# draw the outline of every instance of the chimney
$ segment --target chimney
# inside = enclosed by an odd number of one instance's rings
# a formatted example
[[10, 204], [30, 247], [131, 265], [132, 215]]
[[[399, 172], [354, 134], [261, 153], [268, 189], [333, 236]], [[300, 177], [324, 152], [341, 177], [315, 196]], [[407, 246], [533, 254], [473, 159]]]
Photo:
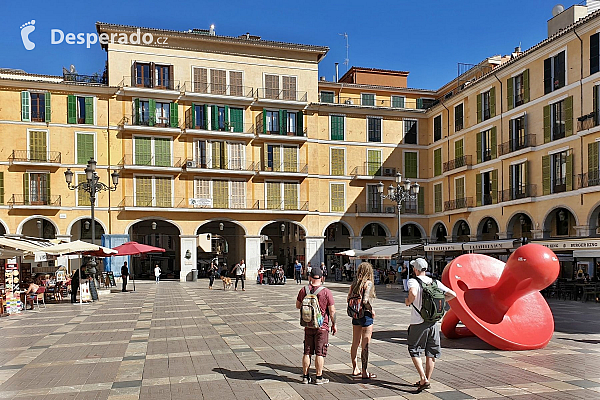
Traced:
[[339, 79], [339, 63], [336, 62], [335, 65], [335, 82], [337, 83]]
[[550, 37], [573, 24], [588, 14], [587, 6], [575, 5], [565, 10], [561, 4], [558, 4], [552, 8], [552, 13], [553, 17], [548, 21], [548, 37]]

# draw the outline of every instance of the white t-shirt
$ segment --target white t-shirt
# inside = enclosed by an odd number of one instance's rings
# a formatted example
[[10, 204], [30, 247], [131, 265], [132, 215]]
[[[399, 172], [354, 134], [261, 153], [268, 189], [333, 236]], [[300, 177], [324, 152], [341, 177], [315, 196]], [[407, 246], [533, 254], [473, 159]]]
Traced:
[[346, 263], [344, 266], [347, 271], [349, 271], [351, 269], [351, 265], [350, 263]]
[[245, 264], [239, 264], [236, 270], [236, 275], [239, 276], [243, 275], [245, 272]]
[[161, 273], [161, 269], [157, 266], [157, 268], [156, 266], [154, 270], [155, 276], [155, 277], [159, 277]]
[[[416, 279], [421, 279], [422, 282], [428, 284], [432, 282], [432, 278], [427, 276], [419, 276], [416, 278], [412, 278], [408, 280], [408, 289], [415, 288], [417, 292], [416, 297], [411, 306], [411, 316], [410, 325], [420, 324], [420, 323], [425, 322], [415, 308], [420, 310], [422, 305], [422, 289]], [[436, 282], [438, 287], [445, 293], [450, 290], [440, 281], [438, 279]]]

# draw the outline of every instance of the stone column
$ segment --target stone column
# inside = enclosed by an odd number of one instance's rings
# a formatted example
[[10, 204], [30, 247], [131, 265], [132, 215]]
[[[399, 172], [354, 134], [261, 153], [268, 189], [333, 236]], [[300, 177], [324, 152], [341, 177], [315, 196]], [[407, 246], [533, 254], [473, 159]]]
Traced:
[[305, 263], [311, 262], [312, 266], [319, 266], [321, 262], [325, 261], [324, 252], [324, 236], [306, 236], [306, 244]]
[[180, 235], [180, 263], [181, 267], [180, 276], [180, 281], [185, 282], [188, 278], [188, 276], [190, 280], [192, 276], [192, 269], [197, 269], [197, 235]]
[[498, 232], [498, 238], [501, 240], [508, 239], [508, 233], [506, 232]]
[[245, 235], [245, 240], [246, 238], [245, 249], [246, 278], [248, 282], [255, 282], [261, 262], [261, 236], [255, 236]]
[[544, 231], [540, 229], [532, 229], [531, 232], [533, 239], [543, 239]]
[[350, 249], [362, 250], [362, 236], [353, 236], [355, 237], [350, 236], [349, 238], [350, 242]]
[[72, 240], [72, 235], [56, 235], [56, 239], [58, 239], [65, 242], [71, 242]]
[[590, 229], [589, 225], [579, 225], [581, 226], [577, 226], [573, 227], [576, 229], [576, 235], [580, 237], [589, 237], [590, 235]]
[[476, 234], [471, 234], [473, 235], [469, 235], [470, 241], [476, 241], [478, 240], [477, 236], [479, 235]]
[[448, 235], [446, 236], [445, 236], [448, 243], [454, 242], [453, 241], [453, 237], [452, 235]]

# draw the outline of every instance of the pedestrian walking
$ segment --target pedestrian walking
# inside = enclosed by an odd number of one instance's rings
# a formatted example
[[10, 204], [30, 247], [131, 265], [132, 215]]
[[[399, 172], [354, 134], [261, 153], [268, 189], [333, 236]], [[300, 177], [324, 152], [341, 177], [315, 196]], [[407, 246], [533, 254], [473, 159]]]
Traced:
[[307, 279], [309, 278], [312, 268], [311, 262], [308, 262], [306, 265], [306, 275]]
[[158, 264], [155, 264], [154, 272], [156, 281], [156, 284], [158, 284], [160, 279], [161, 271], [161, 269]]
[[128, 265], [127, 267], [127, 262], [126, 260], [121, 268], [122, 288], [122, 292], [126, 292], [127, 291], [126, 286], [127, 288], [127, 282], [129, 274]]
[[297, 260], [295, 260], [294, 268], [295, 272], [295, 276], [296, 284], [301, 284], [302, 282], [302, 264]]
[[408, 267], [402, 262], [400, 273], [401, 281], [402, 279], [403, 288], [404, 292], [407, 292], [408, 290]]
[[[418, 258], [410, 262], [415, 276], [408, 281], [409, 296], [405, 299], [405, 304], [412, 307], [410, 324], [408, 330], [408, 350], [420, 378], [416, 385], [419, 392], [430, 387], [430, 381], [435, 365], [435, 360], [441, 356], [440, 331], [438, 322], [443, 314], [444, 301], [440, 301], [442, 307], [436, 308], [437, 299], [448, 301], [455, 298], [456, 294], [440, 282], [426, 275], [428, 264], [424, 258]], [[426, 365], [424, 371], [421, 356], [424, 350], [426, 358]]]
[[[377, 376], [367, 371], [369, 355], [369, 348], [373, 330], [373, 325], [375, 314], [371, 303], [375, 296], [373, 273], [373, 268], [371, 264], [367, 262], [362, 262], [358, 267], [357, 275], [351, 286], [347, 297], [349, 314], [352, 318], [353, 334], [351, 349], [351, 357], [353, 370], [352, 377], [362, 377], [362, 379], [372, 379]], [[357, 360], [357, 351], [360, 344], [361, 348], [361, 368], [358, 367]]]
[[232, 270], [235, 274], [236, 278], [235, 285], [235, 289], [237, 292], [238, 283], [241, 279], [241, 283], [242, 291], [245, 291], [244, 281], [245, 277], [245, 271], [246, 267], [243, 258], [240, 263], [235, 265], [233, 269]]
[[208, 273], [209, 275], [209, 289], [212, 290], [213, 288], [213, 284], [216, 276], [218, 276], [218, 266], [213, 262], [211, 262]]
[[327, 267], [324, 262], [321, 262], [320, 268], [321, 268], [323, 274], [323, 278], [322, 279], [323, 283], [325, 282], [328, 275], [328, 272]]
[[324, 358], [327, 356], [329, 328], [334, 336], [337, 332], [336, 321], [336, 314], [333, 296], [332, 292], [321, 284], [322, 272], [317, 266], [311, 270], [309, 277], [309, 285], [300, 289], [296, 301], [296, 308], [300, 309], [301, 319], [300, 317], [301, 325], [305, 327], [304, 341], [304, 351], [302, 361], [302, 367], [303, 371], [302, 380], [304, 384], [312, 383], [309, 374], [309, 369], [311, 362], [311, 356], [315, 354], [315, 361], [316, 377], [315, 382], [317, 385], [328, 383], [329, 379], [323, 377]]
[[351, 281], [352, 279], [351, 269], [352, 267], [349, 261], [344, 265], [346, 276], [347, 281]]

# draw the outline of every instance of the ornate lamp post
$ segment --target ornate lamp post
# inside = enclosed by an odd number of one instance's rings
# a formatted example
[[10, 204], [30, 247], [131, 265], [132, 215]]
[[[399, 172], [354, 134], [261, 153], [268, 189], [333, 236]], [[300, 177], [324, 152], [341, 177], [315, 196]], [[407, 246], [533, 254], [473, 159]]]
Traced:
[[396, 187], [390, 184], [388, 188], [388, 194], [384, 196], [384, 183], [379, 182], [378, 187], [378, 191], [382, 199], [388, 199], [396, 203], [397, 207], [398, 223], [398, 230], [397, 241], [398, 251], [397, 249], [398, 257], [398, 267], [400, 266], [401, 258], [401, 214], [402, 202], [410, 200], [416, 200], [421, 186], [417, 183], [413, 183], [408, 179], [402, 180], [402, 175], [398, 172], [396, 175]]

